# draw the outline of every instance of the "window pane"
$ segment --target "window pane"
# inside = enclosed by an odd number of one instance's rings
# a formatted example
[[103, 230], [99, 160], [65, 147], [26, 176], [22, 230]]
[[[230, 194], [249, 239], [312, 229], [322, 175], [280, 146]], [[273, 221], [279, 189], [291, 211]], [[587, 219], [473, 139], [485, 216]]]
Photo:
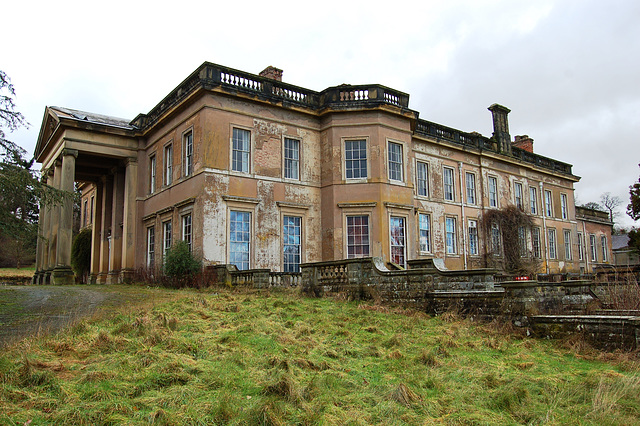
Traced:
[[242, 172], [248, 173], [249, 171], [250, 136], [250, 131], [247, 130], [234, 128], [233, 131], [232, 156], [232, 170]]
[[230, 263], [235, 265], [240, 270], [245, 270], [249, 269], [250, 237], [249, 231], [250, 225], [250, 212], [230, 211]]
[[360, 216], [347, 216], [347, 258], [365, 257], [369, 257], [369, 232], [368, 221], [369, 217], [365, 215]]
[[299, 272], [301, 245], [301, 218], [293, 216], [284, 216], [283, 221], [283, 248], [284, 272]]
[[417, 162], [417, 167], [416, 165], [417, 171], [416, 175], [417, 177], [417, 194], [423, 196], [428, 196], [428, 164], [421, 162]]
[[353, 140], [351, 141], [345, 141], [345, 171], [347, 179], [352, 179], [367, 178], [366, 140]]
[[392, 217], [390, 219], [390, 228], [391, 250], [391, 262], [404, 266], [405, 264], [405, 219], [402, 217]]
[[388, 142], [389, 170], [389, 179], [393, 180], [402, 181], [403, 179], [403, 172], [402, 174], [403, 164], [402, 145], [397, 143], [392, 142]]
[[454, 201], [454, 173], [453, 169], [449, 168], [444, 168], [443, 171], [444, 193], [444, 199], [450, 201]]
[[285, 146], [284, 153], [285, 178], [294, 179], [299, 179], [299, 153], [300, 141], [295, 139], [285, 138], [284, 143]]
[[420, 252], [431, 252], [430, 241], [430, 216], [425, 214], [419, 214], [419, 222]]

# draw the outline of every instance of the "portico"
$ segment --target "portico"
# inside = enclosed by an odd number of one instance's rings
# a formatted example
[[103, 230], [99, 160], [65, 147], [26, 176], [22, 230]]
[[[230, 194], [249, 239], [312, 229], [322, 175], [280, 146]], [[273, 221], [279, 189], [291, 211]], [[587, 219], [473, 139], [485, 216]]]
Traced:
[[[72, 193], [76, 182], [91, 183], [96, 189], [95, 203], [92, 214], [91, 281], [97, 283], [112, 283], [129, 280], [134, 269], [135, 234], [138, 142], [134, 135], [134, 128], [125, 121], [97, 115], [89, 116], [78, 111], [55, 107], [47, 107], [36, 149], [36, 160], [43, 164], [43, 180], [52, 187]], [[73, 199], [67, 196], [61, 205], [47, 205], [40, 209], [39, 231], [36, 258], [36, 271], [33, 281], [38, 284], [70, 284], [74, 282], [74, 276], [71, 266], [71, 256], [73, 217]]]

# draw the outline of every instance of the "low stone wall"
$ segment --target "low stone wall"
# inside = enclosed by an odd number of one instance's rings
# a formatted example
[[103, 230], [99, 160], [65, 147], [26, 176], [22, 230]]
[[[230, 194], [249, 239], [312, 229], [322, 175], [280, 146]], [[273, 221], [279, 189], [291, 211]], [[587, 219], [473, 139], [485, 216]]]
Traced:
[[589, 315], [535, 315], [529, 317], [529, 326], [534, 336], [542, 338], [559, 338], [577, 335], [583, 336], [588, 342], [597, 347], [608, 350], [625, 349], [635, 350], [640, 348], [640, 317], [635, 316]]
[[501, 286], [505, 291], [505, 295], [503, 307], [503, 313], [508, 315], [517, 316], [536, 314], [580, 314], [585, 313], [590, 305], [596, 302], [596, 298], [590, 287], [590, 282], [582, 280], [557, 282], [520, 281], [502, 282]]
[[301, 273], [294, 273], [272, 272], [268, 269], [255, 269], [243, 271], [239, 271], [235, 265], [225, 265], [214, 265], [205, 267], [205, 280], [210, 285], [225, 285], [231, 287], [241, 286], [262, 289], [266, 289], [276, 287], [299, 287], [303, 276]]

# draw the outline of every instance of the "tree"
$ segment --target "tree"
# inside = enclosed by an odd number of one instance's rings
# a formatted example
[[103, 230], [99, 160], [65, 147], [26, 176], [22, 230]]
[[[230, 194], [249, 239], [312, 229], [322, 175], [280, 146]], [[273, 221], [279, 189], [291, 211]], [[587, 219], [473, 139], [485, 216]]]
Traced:
[[606, 192], [601, 195], [600, 199], [601, 201], [601, 205], [609, 211], [610, 220], [613, 224], [615, 218], [620, 214], [615, 210], [622, 204], [622, 200], [617, 196], [612, 196], [610, 192]]
[[599, 203], [595, 202], [589, 202], [587, 203], [582, 205], [581, 207], [593, 210], [602, 211], [603, 208]]
[[66, 195], [65, 191], [57, 190], [41, 182], [37, 172], [31, 170], [34, 160], [24, 160], [26, 151], [13, 142], [9, 140], [6, 132], [12, 132], [21, 126], [29, 126], [23, 115], [15, 109], [15, 90], [8, 77], [4, 72], [0, 70], [0, 242], [3, 248], [3, 255], [12, 257], [18, 267], [25, 258], [34, 254], [37, 236], [37, 225], [39, 210], [39, 203], [55, 205], [60, 204]]
[[169, 279], [173, 287], [184, 287], [193, 285], [194, 277], [201, 271], [202, 265], [200, 261], [193, 255], [188, 245], [185, 241], [180, 240], [173, 244], [167, 252], [164, 262], [164, 273]]
[[628, 246], [637, 252], [640, 252], [640, 230], [633, 228], [634, 229], [630, 230], [628, 234], [629, 238]]
[[627, 213], [632, 219], [636, 220], [640, 220], [640, 177], [637, 182], [630, 187], [630, 203], [627, 207]]

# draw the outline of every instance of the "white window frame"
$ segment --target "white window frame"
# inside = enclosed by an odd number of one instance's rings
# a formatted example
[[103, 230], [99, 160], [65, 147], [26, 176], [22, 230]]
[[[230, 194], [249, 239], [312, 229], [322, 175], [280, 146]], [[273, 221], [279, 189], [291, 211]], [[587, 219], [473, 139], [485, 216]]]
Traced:
[[163, 257], [166, 258], [167, 252], [171, 248], [172, 242], [172, 220], [170, 219], [162, 222], [163, 238]]
[[[368, 163], [369, 154], [368, 150], [369, 146], [369, 142], [367, 138], [351, 138], [342, 140], [342, 145], [344, 156], [344, 161], [343, 163], [345, 180], [350, 181], [362, 181], [367, 179], [369, 174], [369, 161]], [[357, 158], [353, 158], [353, 153], [357, 153]], [[364, 168], [362, 168], [362, 162], [364, 162]], [[364, 153], [364, 158], [360, 156]], [[358, 143], [357, 147], [353, 146]], [[364, 170], [364, 175], [361, 174]], [[364, 144], [364, 150], [362, 147]]]
[[544, 190], [544, 194], [545, 212], [546, 217], [553, 217], [553, 204], [552, 191], [550, 190]]
[[557, 236], [556, 229], [554, 228], [549, 228], [547, 229], [548, 239], [548, 258], [551, 259], [557, 259]]
[[564, 244], [565, 256], [565, 260], [572, 260], [571, 239], [571, 231], [569, 230], [564, 230], [563, 232]]
[[[253, 211], [234, 207], [230, 207], [228, 217], [228, 254], [229, 264], [233, 264], [240, 270], [251, 269], [252, 265], [253, 241]], [[232, 222], [244, 224], [244, 220], [240, 221], [234, 221], [234, 216], [248, 214], [248, 231], [240, 230], [232, 230]], [[244, 244], [247, 243], [247, 258], [246, 262], [242, 259], [239, 265], [234, 258], [234, 254], [241, 254], [246, 252], [242, 250], [235, 250], [236, 244]], [[246, 240], [234, 240], [234, 235], [247, 233], [248, 239]]]
[[170, 143], [164, 146], [163, 156], [164, 164], [164, 174], [163, 172], [164, 184], [166, 186], [170, 186], [173, 182], [173, 145], [174, 144]]
[[[233, 126], [231, 132], [231, 170], [234, 172], [251, 174], [252, 166], [252, 133], [250, 129], [237, 126]], [[239, 136], [248, 136], [248, 140], [244, 138]], [[239, 145], [241, 142], [242, 146]], [[245, 141], [247, 145], [245, 146]]]
[[577, 232], [577, 242], [579, 259], [580, 261], [584, 260], [584, 237], [582, 232]]
[[192, 251], [193, 223], [192, 225], [193, 220], [192, 213], [191, 212], [181, 215], [182, 235], [182, 240], [186, 242], [189, 248], [189, 251]]
[[562, 219], [567, 220], [568, 218], [568, 199], [567, 194], [561, 193], [561, 211]]
[[155, 227], [156, 226], [152, 225], [147, 227], [147, 233], [146, 256], [146, 264], [148, 268], [153, 268], [155, 265]]
[[478, 221], [474, 219], [469, 219], [468, 222], [469, 249], [469, 255], [479, 255], [479, 240], [478, 225]]
[[533, 257], [536, 258], [540, 258], [542, 257], [541, 234], [541, 229], [538, 227], [533, 227], [532, 230], [532, 245]]
[[[387, 143], [388, 165], [388, 174], [389, 180], [399, 182], [404, 182], [404, 148], [402, 143], [394, 141], [388, 140]], [[397, 148], [398, 152], [393, 151]]]
[[432, 253], [431, 242], [431, 215], [426, 213], [419, 213], [418, 219], [419, 237], [419, 249], [421, 253]]
[[498, 181], [497, 177], [493, 176], [488, 176], [488, 189], [489, 207], [495, 208], [499, 208], [498, 191]]
[[477, 201], [476, 184], [476, 177], [475, 173], [469, 172], [465, 172], [465, 178], [466, 194], [467, 204], [476, 205]]
[[189, 176], [193, 174], [193, 130], [191, 129], [183, 133], [183, 174], [185, 177]]
[[455, 217], [449, 216], [445, 216], [445, 251], [446, 255], [458, 255], [457, 245], [457, 221]]
[[[299, 139], [285, 136], [283, 142], [283, 175], [285, 179], [300, 180], [300, 171], [301, 145], [301, 140]], [[295, 158], [290, 154], [295, 154]]]
[[524, 199], [523, 184], [520, 182], [514, 182], [514, 202], [517, 208], [521, 209], [519, 210], [524, 210]]
[[156, 155], [154, 152], [149, 158], [149, 194], [153, 194], [155, 192], [156, 188], [156, 172], [157, 164], [156, 159]]
[[529, 186], [530, 192], [530, 210], [532, 215], [536, 215], [538, 214], [537, 201], [537, 188], [533, 186]]
[[607, 262], [608, 260], [608, 252], [607, 239], [605, 235], [601, 236], [602, 259], [603, 262]]
[[451, 167], [443, 166], [443, 197], [445, 201], [450, 201], [455, 202], [455, 169]]
[[[288, 214], [282, 214], [282, 239], [283, 272], [300, 272], [300, 264], [302, 263], [303, 223], [303, 217], [298, 215]], [[293, 229], [294, 233], [292, 234], [287, 233], [285, 231]], [[288, 248], [293, 248], [293, 252], [289, 253], [287, 251]], [[293, 219], [293, 223], [287, 223], [288, 219]]]
[[491, 251], [494, 256], [500, 256], [502, 252], [501, 235], [500, 228], [498, 224], [494, 222], [495, 223], [491, 223], [490, 229], [491, 235], [490, 234], [491, 242]]
[[[392, 214], [389, 218], [389, 232], [390, 258], [391, 262], [393, 262], [402, 266], [406, 266], [407, 256], [407, 217], [405, 216], [396, 215]], [[398, 238], [394, 239], [400, 243], [394, 244], [393, 230], [395, 226], [393, 224], [394, 220], [398, 220], [398, 223], [401, 224], [402, 235]], [[394, 248], [402, 248], [402, 261], [400, 262], [395, 261], [394, 254]]]
[[429, 166], [427, 162], [417, 160], [416, 163], [416, 191], [418, 196], [429, 197]]
[[[353, 213], [345, 214], [345, 244], [347, 257], [348, 259], [369, 257], [371, 252], [371, 243], [370, 214], [361, 212], [357, 212]], [[356, 228], [362, 229], [366, 227], [366, 235], [362, 233], [350, 235], [348, 230], [352, 228], [356, 231]], [[356, 218], [365, 219], [367, 224], [358, 224], [354, 223], [350, 224], [350, 219], [355, 220]], [[362, 242], [356, 245], [356, 238], [360, 238]], [[353, 244], [350, 244], [349, 237], [353, 236]], [[362, 253], [357, 253], [358, 248], [362, 248]], [[349, 250], [353, 247], [353, 253]], [[366, 248], [366, 254], [365, 251], [365, 246]]]

